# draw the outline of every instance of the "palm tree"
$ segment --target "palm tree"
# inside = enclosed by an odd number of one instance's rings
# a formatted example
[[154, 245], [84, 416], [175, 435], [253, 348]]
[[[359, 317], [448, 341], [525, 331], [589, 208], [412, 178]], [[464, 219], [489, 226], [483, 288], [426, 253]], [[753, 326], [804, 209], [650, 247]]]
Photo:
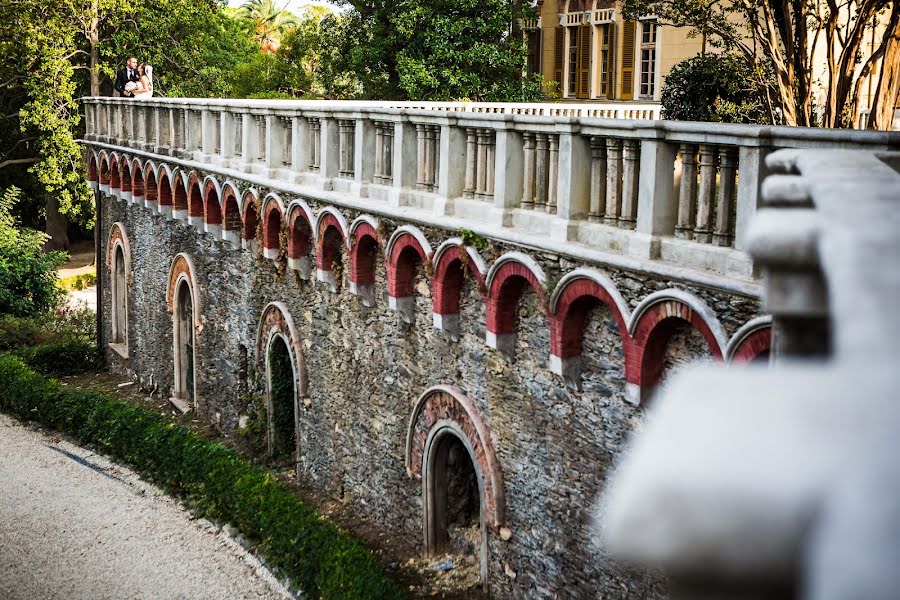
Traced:
[[242, 15], [253, 22], [256, 40], [263, 52], [274, 53], [278, 49], [282, 36], [289, 29], [297, 26], [296, 17], [284, 7], [279, 7], [274, 0], [248, 0], [241, 7]]

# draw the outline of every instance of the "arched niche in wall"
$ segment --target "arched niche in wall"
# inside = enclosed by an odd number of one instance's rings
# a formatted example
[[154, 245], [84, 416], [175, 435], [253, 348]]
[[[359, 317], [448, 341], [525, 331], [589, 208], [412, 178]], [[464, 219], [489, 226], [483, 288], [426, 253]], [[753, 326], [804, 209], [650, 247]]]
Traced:
[[[299, 441], [299, 419], [301, 398], [307, 395], [307, 381], [300, 338], [292, 317], [286, 305], [281, 302], [272, 302], [263, 311], [258, 325], [256, 354], [258, 366], [265, 368], [267, 413], [269, 417], [267, 436], [270, 457], [275, 457], [286, 450], [290, 450], [295, 466], [299, 465], [300, 450]], [[288, 361], [292, 392], [287, 394], [281, 389], [283, 382], [278, 381], [279, 375], [283, 375]]]
[[474, 549], [479, 555], [482, 584], [486, 586], [488, 577], [487, 556], [487, 535], [489, 529], [496, 531], [504, 524], [505, 504], [502, 477], [489, 432], [473, 402], [458, 390], [447, 386], [434, 386], [419, 397], [411, 416], [407, 433], [406, 464], [408, 476], [422, 481], [424, 538], [426, 554], [433, 555], [443, 552], [455, 543], [451, 531], [452, 526], [463, 529], [476, 524], [468, 521], [477, 503], [477, 525], [480, 536], [480, 546]]
[[173, 340], [174, 382], [172, 403], [184, 412], [197, 407], [198, 403], [197, 384], [197, 348], [199, 334], [201, 330], [199, 288], [192, 261], [187, 254], [181, 253], [175, 257], [170, 268], [167, 290], [167, 305], [173, 321]]
[[128, 358], [128, 286], [131, 276], [131, 254], [130, 245], [124, 224], [116, 221], [111, 228], [107, 248], [107, 264], [111, 285], [111, 339], [108, 345], [124, 358]]

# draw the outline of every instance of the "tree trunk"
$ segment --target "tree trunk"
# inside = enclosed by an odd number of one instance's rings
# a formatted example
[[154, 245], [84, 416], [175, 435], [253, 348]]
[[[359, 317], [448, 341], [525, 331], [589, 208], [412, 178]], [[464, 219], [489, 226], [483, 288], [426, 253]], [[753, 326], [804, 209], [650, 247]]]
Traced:
[[49, 251], [56, 250], [68, 250], [69, 246], [69, 242], [67, 234], [67, 221], [65, 216], [60, 212], [58, 201], [54, 195], [48, 195], [46, 205], [46, 232], [51, 238], [45, 243], [45, 249]]
[[100, 95], [99, 68], [99, 39], [98, 24], [99, 20], [98, 15], [98, 0], [92, 0], [92, 16], [88, 34], [90, 61], [89, 77], [90, 79], [90, 95], [96, 97]]
[[878, 84], [872, 102], [872, 108], [867, 125], [867, 129], [886, 130], [891, 128], [895, 110], [900, 100], [900, 23], [896, 23], [894, 31], [887, 42]]

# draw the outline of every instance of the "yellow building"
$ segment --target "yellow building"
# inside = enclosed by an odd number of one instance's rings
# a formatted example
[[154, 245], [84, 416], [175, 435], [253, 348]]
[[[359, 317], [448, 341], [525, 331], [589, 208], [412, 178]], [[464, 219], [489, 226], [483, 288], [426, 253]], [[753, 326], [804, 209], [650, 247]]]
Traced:
[[701, 52], [701, 39], [687, 37], [688, 29], [658, 26], [655, 18], [649, 17], [634, 21], [624, 21], [614, 0], [544, 0], [538, 2], [540, 18], [525, 23], [529, 51], [528, 70], [532, 73], [541, 73], [545, 80], [556, 82], [559, 95], [563, 99], [594, 100], [659, 101], [662, 81], [675, 64]]

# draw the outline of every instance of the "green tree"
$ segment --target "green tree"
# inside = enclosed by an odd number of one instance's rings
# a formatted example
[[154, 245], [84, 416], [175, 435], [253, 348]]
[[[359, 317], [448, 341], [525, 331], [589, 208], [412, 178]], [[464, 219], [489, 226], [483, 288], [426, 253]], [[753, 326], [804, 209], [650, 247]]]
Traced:
[[661, 93], [662, 115], [664, 119], [741, 123], [767, 123], [769, 119], [763, 86], [775, 87], [770, 77], [766, 83], [766, 73], [753, 71], [742, 58], [734, 54], [716, 55], [705, 54], [693, 57], [676, 64], [666, 77]]
[[469, 99], [473, 100], [512, 101], [533, 100], [541, 97], [539, 81], [522, 78], [526, 57], [526, 48], [523, 36], [514, 26], [518, 19], [534, 14], [530, 4], [513, 0], [403, 0], [397, 3], [379, 0], [332, 0], [349, 8], [347, 34], [355, 42], [348, 50], [345, 68], [353, 72], [362, 84], [362, 89], [367, 98], [433, 100]]
[[251, 21], [253, 25], [253, 36], [255, 41], [264, 52], [272, 53], [278, 50], [283, 36], [297, 25], [297, 18], [284, 7], [279, 7], [274, 0], [248, 0], [241, 7], [243, 16]]
[[13, 209], [22, 199], [21, 191], [13, 187], [0, 192], [0, 315], [35, 316], [58, 306], [63, 293], [56, 284], [57, 270], [65, 261], [65, 254], [58, 252], [42, 252], [47, 235], [34, 230], [19, 227], [13, 215]]
[[[850, 126], [860, 104], [861, 85], [867, 75], [881, 64], [868, 127], [886, 129], [900, 95], [900, 2], [887, 0], [623, 0], [623, 12], [627, 19], [654, 13], [662, 24], [691, 28], [694, 35], [701, 35], [714, 47], [738, 53], [754, 69], [771, 68], [775, 75], [777, 92], [768, 96], [770, 120], [790, 125], [841, 127]], [[823, 117], [819, 121], [813, 95], [817, 84], [816, 65], [825, 64], [824, 81], [825, 99], [819, 108]], [[869, 52], [866, 47], [871, 40], [873, 46]]]

